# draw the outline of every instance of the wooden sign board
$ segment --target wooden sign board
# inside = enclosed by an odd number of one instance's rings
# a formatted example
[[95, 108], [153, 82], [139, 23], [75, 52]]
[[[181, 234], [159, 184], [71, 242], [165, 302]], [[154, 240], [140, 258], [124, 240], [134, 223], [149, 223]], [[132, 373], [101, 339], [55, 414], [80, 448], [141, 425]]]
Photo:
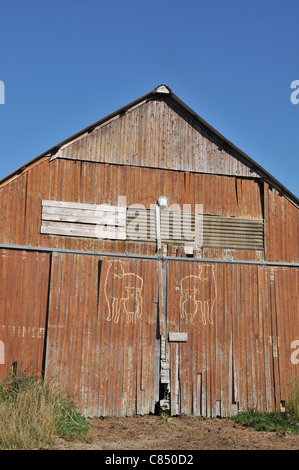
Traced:
[[179, 332], [169, 332], [169, 336], [168, 338], [169, 342], [187, 342], [188, 340], [188, 335], [187, 333]]

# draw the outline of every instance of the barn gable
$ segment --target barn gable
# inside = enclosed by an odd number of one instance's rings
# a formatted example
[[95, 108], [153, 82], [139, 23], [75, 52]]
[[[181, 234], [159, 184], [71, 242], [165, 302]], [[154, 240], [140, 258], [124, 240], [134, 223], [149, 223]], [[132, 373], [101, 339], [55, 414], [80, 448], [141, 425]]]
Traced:
[[174, 99], [170, 91], [163, 86], [162, 91], [158, 91], [152, 96], [119, 111], [117, 115], [97, 125], [93, 126], [80, 136], [62, 145], [52, 159], [58, 158], [145, 167], [216, 174], [233, 175], [248, 177], [260, 177], [259, 173], [241, 155], [234, 151], [218, 137], [214, 135], [187, 110]]
[[228, 140], [174, 94], [170, 88], [164, 85], [160, 85], [153, 90], [64, 140], [43, 153], [2, 179], [0, 183], [0, 187], [38, 165], [44, 161], [62, 159], [107, 163], [130, 166], [135, 166], [222, 175], [257, 178], [261, 179], [299, 207], [299, 199], [254, 160]]

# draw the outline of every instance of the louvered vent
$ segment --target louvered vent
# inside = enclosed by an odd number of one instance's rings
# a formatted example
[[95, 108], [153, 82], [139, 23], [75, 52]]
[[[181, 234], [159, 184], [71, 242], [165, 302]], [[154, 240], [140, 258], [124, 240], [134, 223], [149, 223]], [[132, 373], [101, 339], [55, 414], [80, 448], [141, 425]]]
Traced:
[[[243, 249], [263, 250], [264, 246], [264, 231], [262, 219], [248, 219], [232, 217], [227, 217], [207, 215], [203, 215], [203, 246], [208, 247]], [[175, 212], [165, 210], [161, 212], [161, 238], [163, 242], [179, 244], [188, 243], [194, 243], [195, 223], [195, 213]], [[143, 209], [127, 208], [127, 239], [143, 241], [156, 241], [155, 224], [155, 210]]]
[[[155, 210], [151, 209], [138, 208], [65, 202], [61, 201], [48, 201], [42, 200], [42, 215], [41, 234], [107, 239], [112, 239], [146, 241], [156, 242], [156, 229]], [[262, 219], [244, 219], [244, 218], [204, 215], [199, 217], [199, 242], [198, 246], [239, 249], [264, 250], [264, 231]], [[160, 228], [162, 242], [172, 244], [194, 244], [195, 238], [195, 213], [164, 210], [161, 211]]]

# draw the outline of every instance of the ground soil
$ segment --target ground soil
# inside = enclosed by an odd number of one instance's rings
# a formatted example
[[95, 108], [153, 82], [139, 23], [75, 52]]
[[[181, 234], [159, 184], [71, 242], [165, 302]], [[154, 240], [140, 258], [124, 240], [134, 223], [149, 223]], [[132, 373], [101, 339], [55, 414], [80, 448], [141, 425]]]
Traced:
[[123, 418], [93, 418], [88, 420], [90, 424], [90, 430], [88, 438], [84, 441], [75, 441], [58, 438], [54, 448], [60, 450], [177, 450], [299, 450], [299, 434], [286, 434], [282, 432], [259, 432], [251, 428], [237, 424], [232, 420], [215, 418], [211, 419], [197, 418], [188, 416], [170, 417], [148, 415], [150, 416], [138, 416]]

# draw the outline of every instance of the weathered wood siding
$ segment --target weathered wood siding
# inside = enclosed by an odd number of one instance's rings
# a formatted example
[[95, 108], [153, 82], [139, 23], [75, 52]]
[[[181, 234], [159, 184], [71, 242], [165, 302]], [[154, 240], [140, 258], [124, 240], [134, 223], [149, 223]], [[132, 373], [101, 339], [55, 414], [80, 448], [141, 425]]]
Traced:
[[72, 202], [42, 200], [42, 213], [41, 234], [60, 235], [102, 239], [121, 240], [126, 240], [126, 207], [78, 203]]
[[[243, 178], [145, 168], [56, 159], [50, 162], [46, 160], [3, 186], [0, 190], [1, 218], [0, 235], [0, 243], [17, 245], [72, 249], [88, 251], [151, 254], [155, 254], [156, 243], [138, 243], [127, 241], [96, 240], [92, 238], [57, 236], [41, 233], [42, 217], [42, 200], [52, 200], [79, 203], [118, 205], [118, 196], [125, 196], [127, 205], [140, 204], [147, 208], [156, 203], [160, 195], [167, 195], [170, 205], [178, 204], [182, 209], [184, 204], [190, 204], [190, 210], [195, 211], [195, 204], [202, 204], [205, 214], [256, 219], [263, 220], [263, 206], [262, 197], [263, 189], [259, 181]], [[261, 260], [264, 256], [263, 251], [208, 248], [203, 249], [203, 257], [210, 257]], [[169, 253], [176, 249], [170, 245]]]
[[0, 378], [4, 378], [11, 373], [13, 362], [17, 363], [17, 368], [22, 371], [26, 370], [30, 373], [41, 372], [43, 362], [45, 337], [47, 318], [48, 291], [51, 254], [1, 249], [0, 254], [0, 340], [4, 345], [4, 361], [0, 366]]
[[46, 363], [46, 378], [55, 377], [72, 396], [76, 397], [78, 404], [85, 414], [99, 416], [145, 414], [154, 413], [159, 387], [159, 366], [157, 344], [157, 275], [155, 262], [148, 260], [121, 260], [91, 256], [53, 254]]
[[280, 194], [276, 189], [270, 187], [265, 182], [265, 200], [264, 204], [265, 208], [265, 259], [269, 261], [278, 262], [299, 262], [299, 211], [297, 206], [285, 197]]
[[292, 342], [299, 337], [298, 308], [298, 293], [299, 269], [279, 268], [257, 266], [168, 262], [167, 283], [168, 292], [167, 325], [168, 330], [188, 333], [188, 341], [183, 343], [169, 343], [167, 347], [170, 360], [171, 414], [195, 414], [209, 417], [222, 416], [230, 416], [241, 410], [252, 409], [269, 410], [280, 407], [287, 398], [292, 379], [298, 374], [297, 365], [291, 362]]
[[[54, 157], [44, 156], [2, 182], [0, 188], [0, 378], [8, 374], [14, 361], [22, 369], [35, 367], [39, 373], [45, 365], [46, 377], [57, 379], [76, 400], [86, 415], [107, 416], [153, 413], [156, 407], [167, 395], [169, 385], [171, 414], [182, 413], [209, 416], [228, 416], [248, 407], [267, 409], [277, 408], [286, 400], [289, 381], [297, 374], [298, 364], [291, 362], [292, 344], [299, 340], [298, 303], [298, 267], [278, 264], [299, 262], [298, 209], [286, 196], [282, 196], [255, 172], [250, 162], [195, 122], [192, 117], [167, 98], [167, 94], [131, 108], [61, 148]], [[190, 212], [196, 212], [196, 205], [201, 204], [206, 218], [219, 217], [211, 239], [198, 254], [204, 259], [187, 259], [175, 239], [169, 240], [163, 252], [168, 258], [159, 258], [155, 241], [114, 240], [89, 237], [92, 223], [86, 207], [79, 204], [122, 206], [138, 205], [150, 210], [161, 195], [168, 197], [169, 207], [189, 205]], [[236, 223], [246, 227], [236, 248], [224, 246], [222, 234], [223, 219], [233, 234]], [[73, 220], [66, 203], [80, 211]], [[244, 241], [251, 229], [255, 237], [246, 245]], [[49, 211], [41, 201], [54, 201]], [[63, 253], [64, 250], [77, 250], [80, 254]], [[241, 264], [229, 262], [241, 260]]]
[[[63, 254], [53, 254], [46, 362], [46, 377], [55, 377], [76, 400], [86, 415], [102, 416], [143, 414], [153, 412], [161, 397], [159, 390], [160, 374], [166, 384], [169, 376], [171, 414], [192, 414], [210, 417], [217, 416], [229, 416], [248, 408], [267, 410], [278, 409], [287, 400], [290, 383], [297, 373], [297, 365], [291, 362], [292, 342], [299, 338], [298, 309], [298, 292], [299, 268], [291, 268], [192, 262], [185, 260], [163, 262], [163, 269], [156, 261]], [[162, 355], [161, 334], [166, 338], [166, 346], [164, 368], [160, 362]]]
[[86, 134], [61, 148], [54, 158], [62, 158], [91, 161], [174, 170], [254, 177], [260, 177], [237, 152], [232, 152], [205, 131], [189, 116], [167, 99], [161, 97], [140, 104], [134, 108], [130, 108], [124, 115], [116, 117], [97, 128], [92, 132]]

